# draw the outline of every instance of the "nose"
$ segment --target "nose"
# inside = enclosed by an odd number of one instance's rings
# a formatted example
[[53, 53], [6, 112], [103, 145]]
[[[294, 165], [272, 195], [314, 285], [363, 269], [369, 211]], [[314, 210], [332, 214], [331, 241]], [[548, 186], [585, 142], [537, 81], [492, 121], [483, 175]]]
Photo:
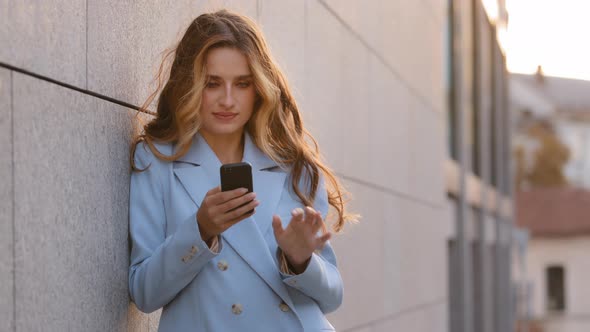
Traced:
[[224, 92], [222, 96], [220, 96], [220, 105], [225, 108], [230, 108], [234, 106], [235, 102], [233, 95], [233, 92], [231, 86], [226, 86], [224, 90]]

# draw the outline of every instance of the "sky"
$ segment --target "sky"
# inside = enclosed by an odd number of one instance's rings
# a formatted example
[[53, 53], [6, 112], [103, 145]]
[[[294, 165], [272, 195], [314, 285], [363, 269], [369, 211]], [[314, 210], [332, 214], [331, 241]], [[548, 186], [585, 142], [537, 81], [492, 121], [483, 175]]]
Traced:
[[508, 70], [512, 72], [529, 74], [535, 72], [538, 65], [542, 66], [544, 75], [552, 76], [590, 80], [590, 0], [506, 0], [506, 8], [508, 12], [508, 24], [505, 32], [500, 38], [506, 52]]

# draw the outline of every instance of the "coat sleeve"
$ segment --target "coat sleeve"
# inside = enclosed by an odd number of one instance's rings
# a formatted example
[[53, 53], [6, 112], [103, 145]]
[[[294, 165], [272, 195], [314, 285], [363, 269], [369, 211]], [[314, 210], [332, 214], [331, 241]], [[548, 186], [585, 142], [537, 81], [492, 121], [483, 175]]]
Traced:
[[[145, 144], [141, 143], [137, 145], [134, 159], [137, 167], [142, 169], [149, 165], [151, 166], [143, 172], [132, 172], [130, 183], [129, 227], [131, 242], [131, 249], [129, 273], [129, 290], [131, 299], [142, 312], [149, 313], [162, 307], [172, 300], [187, 284], [191, 282], [208, 261], [218, 254], [211, 251], [201, 237], [199, 231], [195, 213], [183, 220], [175, 232], [171, 234], [166, 234], [166, 216], [164, 202], [164, 190], [162, 178], [166, 176], [167, 165], [157, 160]], [[220, 241], [217, 253], [222, 250]]]
[[[321, 251], [313, 253], [309, 263], [304, 272], [297, 275], [291, 275], [280, 272], [284, 283], [291, 287], [296, 289], [315, 300], [324, 314], [335, 311], [341, 305], [343, 297], [343, 283], [337, 264], [335, 253], [329, 241]], [[320, 181], [321, 184], [318, 189], [318, 193], [314, 205], [314, 209], [321, 212], [322, 218], [325, 220], [328, 210], [327, 192], [323, 181]]]

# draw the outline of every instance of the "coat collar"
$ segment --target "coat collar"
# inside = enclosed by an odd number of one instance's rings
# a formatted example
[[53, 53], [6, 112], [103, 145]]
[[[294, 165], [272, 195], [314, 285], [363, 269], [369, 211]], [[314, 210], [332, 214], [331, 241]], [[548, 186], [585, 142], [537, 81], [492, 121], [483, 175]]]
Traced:
[[[221, 167], [221, 163], [207, 142], [199, 132], [193, 138], [189, 151], [182, 157], [177, 160], [177, 162], [183, 162], [192, 164], [198, 166], [217, 168]], [[249, 133], [245, 132], [244, 135], [244, 144], [243, 161], [248, 161], [252, 166], [254, 170], [264, 170], [280, 166], [265, 154], [257, 147]], [[176, 145], [174, 148], [174, 153], [178, 152]]]
[[[281, 169], [276, 170], [279, 165], [259, 150], [248, 133], [245, 134], [243, 161], [249, 162], [252, 166], [253, 186], [260, 204], [253, 216], [241, 221], [222, 233], [222, 237], [279, 296], [293, 309], [292, 302], [278, 271], [278, 266], [265, 239], [272, 237], [267, 234], [272, 231], [272, 217], [275, 212], [284, 189], [287, 172]], [[199, 207], [209, 189], [220, 185], [220, 169], [221, 163], [202, 135], [197, 134], [193, 139], [190, 149], [183, 157], [173, 163], [174, 173], [196, 206]]]

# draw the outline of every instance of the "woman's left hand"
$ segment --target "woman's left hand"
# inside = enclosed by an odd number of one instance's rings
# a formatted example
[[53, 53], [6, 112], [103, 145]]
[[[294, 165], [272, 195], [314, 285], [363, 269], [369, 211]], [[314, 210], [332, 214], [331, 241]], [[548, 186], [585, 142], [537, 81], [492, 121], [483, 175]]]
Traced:
[[315, 250], [322, 249], [331, 236], [331, 232], [327, 232], [318, 237], [317, 232], [322, 228], [323, 222], [321, 214], [310, 207], [305, 207], [305, 214], [302, 208], [293, 209], [291, 220], [286, 229], [282, 229], [281, 218], [274, 214], [272, 224], [277, 243], [285, 255], [294, 272], [298, 274], [303, 272], [307, 266], [312, 255]]

